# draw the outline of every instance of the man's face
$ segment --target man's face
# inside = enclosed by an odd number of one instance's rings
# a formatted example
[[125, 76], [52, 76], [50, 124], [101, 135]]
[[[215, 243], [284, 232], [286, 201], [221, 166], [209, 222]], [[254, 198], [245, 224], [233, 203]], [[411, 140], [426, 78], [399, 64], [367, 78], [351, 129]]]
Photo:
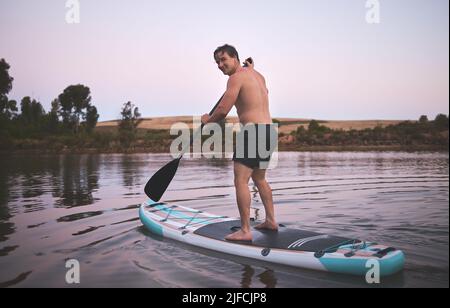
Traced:
[[236, 69], [236, 65], [237, 59], [229, 56], [227, 52], [221, 52], [217, 54], [216, 55], [215, 59], [219, 69], [226, 75], [230, 75], [234, 73]]

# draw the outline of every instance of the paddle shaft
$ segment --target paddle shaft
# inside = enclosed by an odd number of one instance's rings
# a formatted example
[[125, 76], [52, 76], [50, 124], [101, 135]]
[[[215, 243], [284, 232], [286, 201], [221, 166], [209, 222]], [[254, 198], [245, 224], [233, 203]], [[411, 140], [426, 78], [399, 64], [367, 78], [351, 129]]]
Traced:
[[[200, 127], [193, 133], [193, 138], [191, 139], [189, 144], [183, 148], [180, 155], [177, 159], [181, 159], [188, 149], [192, 146], [193, 142], [197, 136], [197, 135], [201, 133], [204, 126], [203, 122]], [[209, 116], [213, 116], [212, 115], [217, 108], [221, 101], [224, 95], [224, 93], [221, 97], [210, 112], [209, 115]]]

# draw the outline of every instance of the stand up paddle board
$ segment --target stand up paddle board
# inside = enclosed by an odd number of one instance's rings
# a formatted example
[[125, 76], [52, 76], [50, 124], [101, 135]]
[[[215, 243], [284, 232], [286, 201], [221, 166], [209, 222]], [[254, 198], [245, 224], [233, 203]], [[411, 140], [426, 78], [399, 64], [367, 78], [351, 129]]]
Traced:
[[278, 231], [252, 229], [253, 240], [238, 242], [225, 240], [224, 237], [240, 228], [240, 219], [214, 215], [186, 207], [157, 202], [149, 200], [140, 206], [139, 213], [140, 219], [145, 227], [150, 231], [155, 234], [192, 245], [224, 253], [302, 268], [357, 275], [365, 275], [374, 265], [378, 263], [381, 277], [391, 275], [403, 269], [404, 263], [404, 256], [403, 252], [394, 248], [360, 240], [323, 234], [280, 226]]

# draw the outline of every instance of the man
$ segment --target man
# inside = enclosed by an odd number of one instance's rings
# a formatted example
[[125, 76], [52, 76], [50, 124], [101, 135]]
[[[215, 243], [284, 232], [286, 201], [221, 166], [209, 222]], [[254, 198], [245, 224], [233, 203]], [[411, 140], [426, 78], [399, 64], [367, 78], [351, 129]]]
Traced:
[[[268, 93], [264, 77], [253, 68], [253, 62], [250, 58], [245, 61], [246, 67], [241, 67], [239, 57], [235, 47], [228, 45], [224, 45], [215, 50], [214, 57], [219, 69], [229, 77], [226, 91], [219, 105], [211, 116], [207, 114], [202, 116], [202, 123], [206, 124], [220, 121], [225, 118], [233, 106], [236, 107], [240, 123], [244, 125], [255, 123], [258, 127], [273, 129], [272, 121], [269, 110]], [[254, 228], [258, 229], [279, 230], [275, 219], [273, 201], [271, 188], [266, 180], [266, 170], [260, 167], [260, 162], [267, 162], [271, 157], [249, 157], [248, 153], [253, 151], [247, 151], [251, 147], [256, 147], [246, 138], [244, 144], [244, 153], [244, 157], [234, 154], [233, 158], [234, 164], [234, 179], [237, 201], [241, 219], [241, 229], [225, 237], [226, 240], [235, 241], [252, 241], [252, 235], [250, 225], [250, 209], [251, 197], [248, 182], [251, 177], [258, 190], [265, 208], [266, 216], [265, 221]], [[260, 139], [257, 134], [256, 148]], [[266, 147], [268, 138], [266, 134]], [[259, 153], [257, 147], [255, 153]], [[256, 132], [260, 131], [257, 127]]]

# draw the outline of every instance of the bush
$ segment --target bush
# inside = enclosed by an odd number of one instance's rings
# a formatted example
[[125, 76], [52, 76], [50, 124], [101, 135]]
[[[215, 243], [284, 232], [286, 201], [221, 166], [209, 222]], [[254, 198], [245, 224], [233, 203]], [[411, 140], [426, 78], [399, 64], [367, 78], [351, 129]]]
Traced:
[[434, 126], [437, 130], [442, 131], [449, 130], [449, 117], [443, 114], [438, 114], [435, 119], [434, 122]]

